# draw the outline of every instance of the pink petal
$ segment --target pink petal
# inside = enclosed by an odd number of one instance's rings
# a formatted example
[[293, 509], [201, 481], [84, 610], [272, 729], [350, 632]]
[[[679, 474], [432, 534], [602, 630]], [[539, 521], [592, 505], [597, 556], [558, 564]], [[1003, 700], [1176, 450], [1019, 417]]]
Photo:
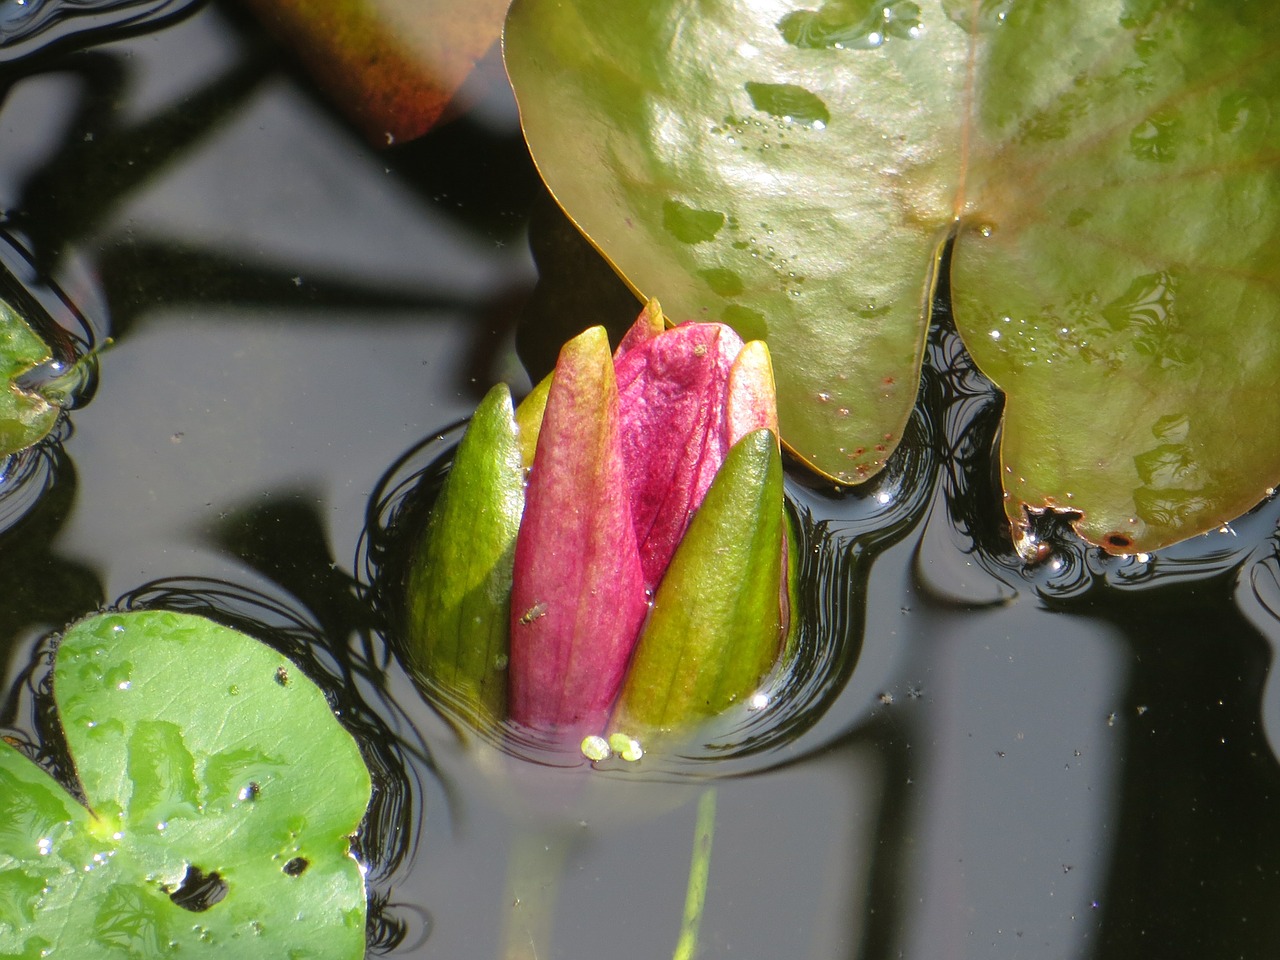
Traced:
[[615, 363], [624, 354], [656, 338], [664, 332], [665, 327], [661, 307], [657, 299], [650, 299], [619, 345], [615, 355]]
[[615, 359], [621, 416], [621, 444], [645, 582], [652, 589], [660, 581], [693, 514], [701, 502], [729, 449], [726, 401], [732, 364], [744, 345], [736, 333], [722, 324], [690, 323], [637, 342]]
[[627, 491], [619, 434], [618, 394], [606, 333], [598, 326], [578, 336], [562, 349], [548, 397], [515, 550], [510, 653], [510, 717], [531, 727], [577, 735], [603, 728], [648, 608]]

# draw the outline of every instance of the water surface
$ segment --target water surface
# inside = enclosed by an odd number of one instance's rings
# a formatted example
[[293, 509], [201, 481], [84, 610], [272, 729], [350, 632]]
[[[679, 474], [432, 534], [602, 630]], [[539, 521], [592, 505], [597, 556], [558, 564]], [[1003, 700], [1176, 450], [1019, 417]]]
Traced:
[[[0, 627], [12, 692], [4, 723], [23, 736], [35, 731], [34, 698], [23, 680], [41, 638], [78, 616], [163, 580], [210, 597], [221, 589], [279, 604], [311, 624], [319, 663], [334, 661], [325, 644], [366, 654], [357, 691], [400, 752], [405, 820], [373, 888], [404, 933], [392, 957], [486, 958], [498, 955], [512, 838], [551, 828], [567, 849], [553, 940], [556, 957], [652, 960], [675, 947], [693, 836], [698, 776], [594, 809], [538, 786], [539, 807], [479, 766], [387, 655], [363, 598], [365, 511], [402, 455], [464, 418], [494, 379], [526, 384], [516, 345], [539, 375], [562, 337], [600, 318], [620, 323], [634, 307], [614, 285], [584, 297], [575, 249], [555, 233], [503, 89], [492, 87], [474, 112], [419, 142], [377, 154], [330, 111], [237, 7], [213, 4], [160, 31], [10, 67], [0, 111], [0, 223], [24, 240], [113, 345], [102, 357], [98, 390], [44, 455], [49, 487], [0, 533]], [[848, 656], [812, 725], [749, 763], [719, 771], [719, 810], [701, 956], [762, 958], [1271, 957], [1280, 948], [1280, 773], [1268, 737], [1280, 700], [1266, 685], [1280, 608], [1275, 505], [1148, 560], [1105, 558], [1050, 530], [1046, 562], [1027, 569], [1009, 546], [989, 465], [998, 400], [967, 368], [953, 338], [936, 335], [913, 439], [876, 490], [848, 496], [794, 482], [791, 495], [811, 534], [809, 597]], [[536, 292], [529, 222], [546, 282]]]

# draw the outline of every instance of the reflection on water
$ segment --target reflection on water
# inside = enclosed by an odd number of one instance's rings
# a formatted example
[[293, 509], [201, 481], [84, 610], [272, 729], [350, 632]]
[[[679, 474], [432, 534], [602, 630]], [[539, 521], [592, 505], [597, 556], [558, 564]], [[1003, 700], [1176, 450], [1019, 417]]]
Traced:
[[[103, 299], [84, 263], [73, 261], [60, 271], [58, 280], [51, 279], [39, 266], [27, 239], [20, 232], [4, 228], [4, 216], [0, 213], [0, 297], [48, 344], [50, 360], [20, 377], [19, 387], [42, 395], [68, 410], [90, 401], [97, 384], [97, 359], [93, 352], [103, 341], [107, 327]], [[64, 414], [43, 444], [0, 458], [0, 532], [17, 522], [55, 480], [55, 470], [63, 460], [57, 448], [71, 430]]]
[[50, 47], [61, 48], [73, 42], [101, 42], [109, 37], [156, 26], [165, 19], [179, 15], [194, 4], [197, 0], [0, 0], [0, 64], [12, 63], [24, 58], [47, 53]]
[[0, 459], [0, 531], [8, 529], [24, 516], [55, 482], [57, 470], [65, 461], [58, 446], [66, 433], [65, 421], [50, 434], [45, 443]]

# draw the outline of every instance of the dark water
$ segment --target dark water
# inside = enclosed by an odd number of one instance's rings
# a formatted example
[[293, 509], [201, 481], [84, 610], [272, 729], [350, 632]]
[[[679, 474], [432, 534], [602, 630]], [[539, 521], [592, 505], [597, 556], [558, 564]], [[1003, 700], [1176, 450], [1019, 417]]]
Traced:
[[1219, 531], [1146, 559], [1108, 559], [1049, 529], [1046, 562], [1026, 569], [1006, 541], [990, 462], [999, 401], [971, 371], [940, 313], [911, 442], [876, 489], [849, 496], [792, 483], [792, 500], [806, 528], [806, 604], [818, 614], [812, 644], [830, 643], [806, 693], [820, 708], [757, 753], [655, 783], [550, 775], [468, 747], [421, 699], [386, 650], [371, 597], [378, 500], [418, 466], [423, 444], [463, 419], [495, 378], [526, 384], [516, 351], [540, 374], [561, 338], [594, 321], [624, 322], [636, 307], [615, 284], [587, 284], [591, 263], [546, 208], [502, 88], [476, 85], [477, 109], [418, 143], [375, 154], [322, 104], [238, 8], [214, 4], [160, 30], [77, 52], [65, 48], [4, 67], [0, 125], [0, 225], [30, 257], [20, 285], [57, 314], [56, 286], [81, 313], [52, 319], [116, 341], [101, 357], [98, 385], [51, 445], [9, 468], [0, 491], [0, 625], [11, 691], [1, 723], [24, 737], [49, 727], [37, 693], [44, 636], [103, 603], [180, 606], [251, 624], [329, 683], [380, 776], [379, 806], [362, 842], [383, 921], [376, 941], [394, 957], [490, 958], [533, 921], [506, 889], [508, 854], [543, 842], [563, 851], [551, 956], [651, 960], [675, 948], [700, 792], [708, 777], [717, 782], [718, 812], [701, 956], [763, 958], [1272, 958], [1280, 952], [1280, 771], [1268, 737], [1280, 721], [1280, 694], [1267, 683], [1280, 605], [1275, 503]]

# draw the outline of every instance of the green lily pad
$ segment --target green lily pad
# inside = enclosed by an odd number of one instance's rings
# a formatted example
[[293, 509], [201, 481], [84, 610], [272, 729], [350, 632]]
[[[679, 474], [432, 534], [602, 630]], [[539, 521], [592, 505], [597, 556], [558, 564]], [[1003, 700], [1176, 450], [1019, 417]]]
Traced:
[[1280, 474], [1280, 408], [1268, 401], [1280, 367], [1280, 57], [1280, 20], [1267, 0], [1100, 0], [1086, 4], [1046, 0], [815, 0], [811, 3], [655, 0], [643, 9], [593, 0], [515, 0], [508, 18], [504, 50], [530, 148], [557, 200], [639, 294], [660, 297], [673, 318], [721, 319], [770, 344], [778, 382], [780, 430], [787, 445], [813, 468], [839, 482], [857, 482], [876, 474], [901, 436], [915, 396], [940, 251], [955, 236], [951, 283], [956, 324], [977, 363], [1008, 395], [1001, 454], [1009, 518], [1020, 523], [1027, 509], [1070, 508], [1084, 537], [1118, 552], [1151, 549], [1217, 526], [1253, 505]]
[[350, 854], [350, 842], [370, 798], [370, 778], [354, 740], [338, 724], [321, 691], [280, 654], [243, 634], [195, 616], [160, 611], [103, 614], [68, 629], [57, 652], [53, 691], [86, 806], [13, 748], [0, 743], [0, 957], [131, 958], [186, 956], [355, 960], [364, 956], [366, 899], [362, 870]]
[[0, 459], [36, 443], [53, 429], [60, 411], [58, 406], [38, 394], [20, 389], [15, 382], [16, 378], [52, 357], [49, 348], [24, 320], [5, 303], [0, 300]]

